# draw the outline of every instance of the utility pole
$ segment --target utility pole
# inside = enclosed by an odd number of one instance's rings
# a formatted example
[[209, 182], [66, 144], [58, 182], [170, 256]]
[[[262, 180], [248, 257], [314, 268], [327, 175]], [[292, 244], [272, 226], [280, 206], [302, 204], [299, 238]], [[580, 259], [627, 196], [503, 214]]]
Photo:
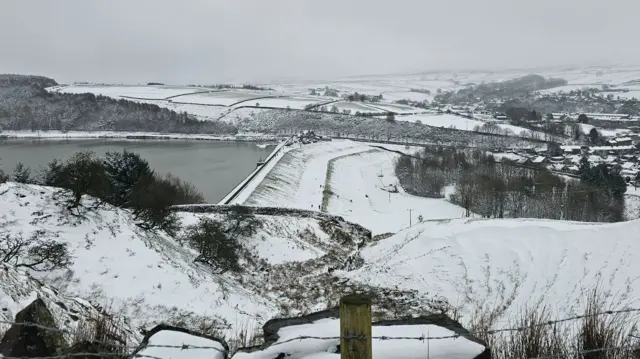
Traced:
[[408, 209], [410, 216], [409, 215], [410, 224], [410, 228], [412, 225], [412, 210], [414, 209]]

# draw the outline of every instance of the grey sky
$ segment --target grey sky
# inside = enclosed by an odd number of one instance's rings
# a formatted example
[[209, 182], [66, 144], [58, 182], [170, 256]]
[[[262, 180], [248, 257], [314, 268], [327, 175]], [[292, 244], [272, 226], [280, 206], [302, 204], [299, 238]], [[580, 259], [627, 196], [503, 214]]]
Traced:
[[104, 0], [100, 1], [82, 0], [39, 1], [31, 0], [0, 0], [0, 73], [29, 73], [47, 75], [61, 81], [95, 81], [136, 83], [155, 81], [181, 84], [229, 81], [263, 81], [287, 78], [331, 78], [350, 75], [458, 68], [492, 68], [612, 62], [640, 63], [640, 48], [637, 44], [640, 27], [637, 20], [640, 4], [638, 0], [392, 0]]

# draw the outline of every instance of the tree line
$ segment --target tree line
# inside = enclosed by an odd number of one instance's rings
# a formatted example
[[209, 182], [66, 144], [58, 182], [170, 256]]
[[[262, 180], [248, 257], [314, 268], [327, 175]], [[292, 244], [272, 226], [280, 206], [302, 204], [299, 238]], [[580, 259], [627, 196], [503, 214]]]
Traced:
[[462, 151], [450, 148], [427, 148], [413, 156], [404, 155], [398, 158], [395, 165], [395, 171], [402, 187], [409, 193], [420, 196], [443, 199], [446, 186], [451, 192], [450, 201], [465, 208], [467, 217], [474, 213], [486, 218], [540, 218], [598, 222], [615, 222], [624, 220], [624, 194], [627, 186], [622, 176], [605, 165], [591, 166], [585, 157], [581, 165], [579, 180], [568, 179], [555, 175], [543, 167], [536, 168], [524, 167], [506, 159], [498, 162], [492, 155], [480, 150]]
[[[261, 224], [247, 207], [235, 206], [224, 219], [203, 218], [196, 224], [184, 228], [172, 205], [204, 203], [204, 197], [192, 184], [170, 174], [162, 176], [151, 169], [148, 162], [139, 155], [125, 150], [121, 152], [107, 152], [103, 159], [90, 152], [78, 152], [65, 161], [54, 160], [36, 174], [30, 168], [19, 162], [9, 175], [0, 168], [0, 184], [8, 181], [56, 187], [61, 190], [56, 200], [72, 215], [82, 219], [86, 213], [109, 204], [128, 211], [137, 225], [145, 231], [161, 231], [195, 249], [199, 254], [193, 261], [211, 266], [217, 273], [242, 271], [239, 263], [240, 237], [253, 235]], [[33, 269], [38, 268], [45, 270], [66, 267], [71, 263], [66, 244], [50, 239], [44, 240], [45, 233], [37, 233], [27, 238], [4, 232], [0, 224], [0, 260]]]

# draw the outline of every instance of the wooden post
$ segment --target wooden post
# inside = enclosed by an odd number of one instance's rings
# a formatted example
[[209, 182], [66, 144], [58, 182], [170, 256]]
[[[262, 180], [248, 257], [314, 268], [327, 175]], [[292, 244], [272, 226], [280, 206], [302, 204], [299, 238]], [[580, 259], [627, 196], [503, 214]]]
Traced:
[[341, 298], [340, 303], [340, 343], [341, 359], [372, 359], [372, 326], [371, 299], [365, 295], [353, 294]]

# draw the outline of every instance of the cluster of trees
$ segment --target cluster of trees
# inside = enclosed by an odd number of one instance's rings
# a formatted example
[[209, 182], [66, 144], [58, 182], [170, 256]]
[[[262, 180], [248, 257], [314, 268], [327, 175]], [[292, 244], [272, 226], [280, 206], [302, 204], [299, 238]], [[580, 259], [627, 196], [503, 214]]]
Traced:
[[514, 96], [496, 104], [487, 102], [488, 109], [499, 111], [504, 111], [508, 108], [515, 107], [534, 108], [545, 113], [564, 112], [612, 113], [628, 114], [632, 115], [636, 114], [640, 114], [640, 102], [636, 99], [617, 98], [598, 96], [588, 96], [583, 93], [554, 93], [552, 94], [531, 94], [519, 97]]
[[318, 96], [322, 94], [323, 96], [332, 97], [339, 97], [339, 91], [335, 89], [330, 88], [327, 86], [325, 86], [324, 91], [325, 92], [321, 93], [321, 90], [311, 89], [310, 90], [309, 94], [313, 96]]
[[264, 87], [248, 84], [240, 85], [242, 86], [231, 84], [224, 84], [204, 85], [200, 85], [192, 84], [187, 86], [191, 87], [210, 88], [223, 90], [226, 89], [244, 89], [258, 91], [271, 91], [274, 89], [270, 88]]
[[442, 199], [444, 187], [451, 185], [454, 189], [450, 200], [466, 209], [467, 217], [473, 212], [487, 218], [540, 218], [585, 221], [612, 222], [623, 220], [625, 183], [620, 174], [610, 171], [606, 166], [588, 167], [588, 161], [583, 166], [580, 180], [567, 180], [553, 174], [543, 167], [537, 168], [524, 167], [507, 160], [496, 162], [493, 156], [479, 150], [468, 152], [439, 147], [441, 148], [428, 148], [414, 156], [402, 156], [397, 160], [395, 170], [401, 184], [406, 191], [415, 195]]
[[535, 91], [566, 85], [567, 81], [563, 79], [550, 78], [548, 79], [538, 75], [528, 75], [506, 81], [485, 83], [468, 87], [455, 91], [440, 91], [434, 98], [434, 102], [441, 103], [457, 104], [476, 103], [480, 101], [491, 102], [510, 99], [529, 95]]
[[427, 89], [419, 88], [413, 88], [409, 90], [411, 91], [409, 92], [413, 92], [427, 94], [431, 94], [431, 91]]
[[338, 114], [347, 115], [351, 115], [353, 112], [353, 115], [361, 117], [370, 117], [382, 115], [377, 112], [366, 112], [356, 111], [354, 112], [350, 109], [342, 109], [341, 111], [337, 105], [333, 105], [330, 107], [326, 105], [317, 106], [313, 104], [309, 104], [305, 106], [305, 110], [321, 112], [328, 112]]
[[378, 95], [372, 96], [356, 92], [352, 94], [348, 94], [344, 95], [344, 97], [347, 101], [358, 102], [379, 102], [383, 99], [383, 95]]
[[219, 121], [202, 121], [185, 113], [180, 113], [152, 104], [135, 102], [122, 99], [118, 100], [102, 96], [96, 96], [92, 94], [66, 94], [46, 91], [44, 87], [55, 86], [55, 81], [49, 79], [29, 76], [10, 76], [0, 75], [0, 130], [19, 130], [42, 131], [54, 130], [63, 131], [137, 131], [171, 133], [235, 134], [238, 130], [235, 126]]
[[407, 99], [402, 99], [400, 100], [396, 100], [395, 103], [419, 108], [428, 109], [430, 108], [429, 103], [427, 100], [419, 101], [415, 101]]

